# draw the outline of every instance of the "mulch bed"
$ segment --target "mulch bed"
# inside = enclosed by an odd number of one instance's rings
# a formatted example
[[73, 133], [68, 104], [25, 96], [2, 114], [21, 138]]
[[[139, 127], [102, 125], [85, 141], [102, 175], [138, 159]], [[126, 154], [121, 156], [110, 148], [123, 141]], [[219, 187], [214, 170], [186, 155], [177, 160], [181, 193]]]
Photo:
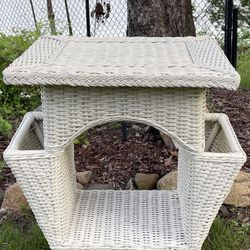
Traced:
[[[177, 167], [177, 150], [170, 151], [164, 144], [158, 132], [154, 130], [145, 133], [145, 125], [139, 125], [139, 128], [133, 130], [132, 124], [128, 123], [128, 142], [122, 142], [122, 130], [118, 123], [112, 123], [104, 126], [94, 128], [88, 131], [88, 137], [90, 144], [86, 149], [78, 145], [75, 146], [75, 157], [76, 167], [78, 171], [88, 170], [92, 170], [94, 174], [91, 182], [106, 183], [110, 183], [117, 189], [124, 188], [129, 179], [134, 177], [136, 173], [140, 172], [145, 173], [156, 173], [162, 176]], [[215, 90], [210, 90], [210, 98], [212, 101], [212, 112], [222, 112], [228, 115], [244, 150], [249, 157], [243, 168], [244, 171], [250, 172], [250, 91], [238, 90], [239, 91]], [[4, 190], [10, 185], [16, 181], [9, 168], [5, 167], [0, 175], [0, 187]], [[2, 159], [2, 153], [9, 142], [0, 137], [0, 156]]]
[[247, 172], [250, 172], [250, 91], [245, 91], [247, 90], [240, 89], [236, 91], [222, 90], [215, 89], [210, 92], [210, 98], [212, 101], [212, 112], [219, 112], [227, 114], [234, 129], [241, 145], [247, 156], [247, 161], [244, 165], [242, 169]]
[[100, 127], [97, 127], [88, 131], [88, 136], [90, 144], [86, 150], [80, 146], [75, 146], [75, 157], [76, 167], [78, 171], [90, 170], [94, 173], [91, 179], [91, 183], [108, 183], [114, 186], [115, 189], [125, 188], [128, 181], [135, 176], [136, 173], [156, 173], [162, 176], [171, 171], [177, 168], [177, 150], [170, 151], [163, 142], [158, 131], [154, 129], [149, 129], [151, 130], [145, 133], [146, 127], [145, 125], [137, 124], [133, 127], [131, 123], [127, 123], [128, 133], [128, 142], [123, 142], [122, 130], [119, 123], [111, 123]]

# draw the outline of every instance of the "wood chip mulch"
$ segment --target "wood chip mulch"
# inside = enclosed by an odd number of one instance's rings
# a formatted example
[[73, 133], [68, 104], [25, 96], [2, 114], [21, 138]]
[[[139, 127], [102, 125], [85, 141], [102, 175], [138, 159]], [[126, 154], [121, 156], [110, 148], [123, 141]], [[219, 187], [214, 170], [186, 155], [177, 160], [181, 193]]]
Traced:
[[127, 124], [128, 128], [128, 142], [122, 142], [122, 130], [118, 123], [113, 124], [111, 123], [88, 131], [88, 136], [90, 144], [86, 150], [80, 146], [75, 146], [75, 157], [76, 167], [78, 171], [92, 170], [94, 174], [90, 181], [93, 183], [108, 183], [112, 185], [117, 189], [124, 188], [129, 180], [134, 177], [136, 173], [156, 173], [162, 176], [171, 171], [177, 168], [177, 150], [170, 151], [164, 144], [158, 131], [152, 129], [148, 132], [145, 132], [145, 126], [137, 124], [139, 131], [134, 130], [131, 123]]
[[247, 172], [250, 172], [250, 91], [240, 89], [236, 91], [222, 90], [215, 89], [210, 92], [210, 98], [212, 101], [212, 112], [221, 112], [227, 114], [234, 129], [241, 145], [247, 156], [247, 161], [244, 165], [242, 169]]
[[[161, 176], [176, 168], [177, 164], [177, 150], [170, 151], [164, 144], [159, 134], [155, 131], [145, 132], [145, 125], [139, 125], [139, 130], [132, 129], [132, 124], [128, 123], [128, 141], [123, 143], [122, 140], [122, 132], [118, 122], [94, 128], [88, 131], [88, 136], [90, 144], [86, 149], [78, 145], [75, 146], [75, 155], [76, 167], [78, 171], [92, 170], [94, 174], [91, 182], [106, 183], [112, 184], [116, 189], [123, 188], [129, 179], [134, 177], [137, 172], [149, 173], [157, 173]], [[212, 112], [222, 112], [228, 115], [242, 146], [248, 157], [247, 161], [243, 168], [244, 171], [250, 172], [250, 91], [245, 91], [241, 89], [237, 91], [215, 90], [210, 90], [210, 98], [212, 101]], [[10, 185], [16, 181], [9, 168], [5, 167], [0, 174], [0, 187], [4, 190]], [[8, 143], [9, 142], [0, 137], [0, 156], [2, 160], [2, 154]]]

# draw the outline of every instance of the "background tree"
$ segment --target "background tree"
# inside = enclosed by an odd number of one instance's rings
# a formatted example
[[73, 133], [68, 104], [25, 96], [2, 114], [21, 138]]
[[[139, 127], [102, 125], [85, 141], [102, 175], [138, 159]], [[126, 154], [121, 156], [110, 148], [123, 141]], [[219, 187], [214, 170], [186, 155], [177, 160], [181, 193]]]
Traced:
[[[138, 36], [159, 37], [170, 36], [168, 37], [183, 36], [195, 36], [195, 28], [192, 13], [192, 9], [191, 0], [127, 0], [128, 17], [127, 36]], [[161, 133], [164, 143], [173, 150], [174, 146], [171, 140], [168, 136]], [[150, 130], [155, 133], [160, 133], [156, 130], [151, 127]], [[125, 132], [126, 127], [123, 122], [123, 129]]]
[[195, 36], [195, 29], [192, 14], [192, 9], [191, 0], [127, 0], [128, 10], [128, 17], [127, 36], [151, 36], [149, 37], [158, 36], [190, 36], [188, 35]]

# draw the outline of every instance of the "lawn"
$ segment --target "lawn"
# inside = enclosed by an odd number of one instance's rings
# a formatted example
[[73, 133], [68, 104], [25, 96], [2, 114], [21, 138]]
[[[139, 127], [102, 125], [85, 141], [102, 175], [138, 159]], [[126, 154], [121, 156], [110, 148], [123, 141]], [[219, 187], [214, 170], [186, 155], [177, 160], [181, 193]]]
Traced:
[[241, 76], [241, 87], [245, 89], [250, 90], [250, 54], [243, 54], [245, 55], [240, 55], [238, 61], [237, 70]]
[[[24, 218], [26, 219], [17, 222], [9, 219], [4, 222], [0, 227], [0, 250], [48, 250], [50, 249], [40, 229], [35, 221], [32, 217]], [[202, 250], [250, 250], [250, 224], [243, 226], [234, 221], [227, 221], [221, 218], [217, 217], [213, 224], [209, 235], [203, 245]]]
[[50, 249], [46, 240], [43, 235], [43, 234], [35, 220], [32, 215], [25, 215], [20, 218], [10, 219], [9, 217], [0, 227], [0, 249], [3, 250], [48, 250]]

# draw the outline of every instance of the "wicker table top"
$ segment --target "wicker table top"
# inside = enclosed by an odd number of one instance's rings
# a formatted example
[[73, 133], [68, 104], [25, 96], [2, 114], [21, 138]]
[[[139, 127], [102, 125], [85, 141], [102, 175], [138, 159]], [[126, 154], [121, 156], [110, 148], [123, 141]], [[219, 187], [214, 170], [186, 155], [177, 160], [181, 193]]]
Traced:
[[240, 82], [240, 78], [238, 74], [228, 61], [223, 52], [214, 39], [209, 37], [159, 38], [84, 38], [43, 36], [37, 41], [21, 56], [16, 60], [3, 72], [5, 83], [15, 85], [52, 85], [91, 86], [99, 86], [106, 87], [110, 86], [157, 87], [191, 87], [208, 88], [213, 87], [231, 89], [237, 89]]

